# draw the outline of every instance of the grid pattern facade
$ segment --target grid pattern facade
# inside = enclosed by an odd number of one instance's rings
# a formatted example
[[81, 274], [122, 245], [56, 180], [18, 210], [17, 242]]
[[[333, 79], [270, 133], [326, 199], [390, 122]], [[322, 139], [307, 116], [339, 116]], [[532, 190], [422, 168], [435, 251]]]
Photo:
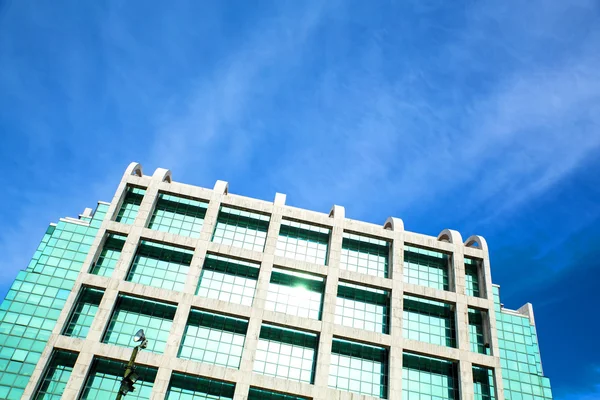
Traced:
[[284, 219], [281, 223], [275, 254], [281, 256], [311, 263], [325, 265], [327, 264], [327, 258], [330, 229], [304, 223]]
[[387, 278], [389, 273], [389, 264], [390, 242], [383, 240], [364, 236], [347, 232], [343, 232], [342, 248], [340, 262], [340, 268], [361, 273]]
[[359, 393], [381, 398], [387, 398], [388, 367], [388, 358], [386, 349], [379, 347], [371, 346], [334, 338], [332, 345], [332, 349], [329, 379], [329, 386], [351, 392]]
[[63, 335], [80, 338], [86, 338], [87, 335], [100, 304], [104, 291], [88, 287], [83, 287], [79, 295], [75, 306], [67, 322]]
[[148, 226], [151, 229], [190, 237], [194, 238], [198, 238], [202, 229], [204, 217], [206, 213], [207, 204], [205, 202], [167, 194], [165, 193], [159, 193], [156, 205]]
[[264, 248], [269, 222], [269, 217], [265, 215], [223, 206], [220, 210], [212, 240], [217, 243], [239, 247], [250, 250], [262, 252]]
[[109, 234], [107, 237], [102, 250], [96, 262], [92, 266], [90, 273], [101, 276], [110, 277], [120, 257], [121, 252], [124, 245], [126, 237], [124, 236], [113, 234]]
[[77, 354], [72, 352], [58, 350], [53, 353], [40, 385], [37, 389], [34, 398], [36, 400], [40, 399], [49, 400], [58, 400], [61, 398], [76, 361], [77, 357]]
[[[43, 376], [53, 349], [65, 349], [78, 355], [75, 366], [78, 371], [90, 370], [86, 377], [73, 373], [64, 391], [72, 398], [113, 398], [132, 346], [132, 334], [144, 328], [149, 344], [137, 359], [149, 370], [136, 385], [136, 398], [228, 398], [239, 400], [250, 398], [314, 399], [349, 398], [353, 392], [375, 397], [412, 399], [471, 398], [471, 394], [486, 395], [485, 383], [473, 368], [486, 368], [494, 377], [492, 389], [497, 400], [527, 398], [530, 390], [534, 400], [551, 399], [549, 381], [542, 374], [534, 327], [525, 314], [493, 307], [497, 299], [491, 295], [487, 249], [480, 245], [473, 247], [403, 231], [402, 224], [379, 226], [343, 218], [337, 205], [329, 216], [284, 205], [279, 195], [273, 204], [229, 194], [225, 185], [219, 181], [212, 191], [154, 177], [133, 175], [125, 174], [113, 203], [99, 207], [94, 216], [65, 224], [83, 228], [92, 236], [79, 242], [88, 246], [75, 250], [73, 272], [54, 281], [65, 285], [65, 292], [51, 292], [56, 312], [49, 315], [47, 334], [20, 381], [14, 375], [0, 380], [0, 389], [9, 398], [32, 397]], [[454, 329], [468, 326], [468, 308], [485, 310], [483, 328], [498, 331], [498, 336], [491, 335], [490, 355], [474, 354], [467, 340], [448, 346], [432, 346], [424, 340], [407, 340], [403, 329], [411, 312], [404, 312], [403, 298], [438, 298], [437, 289], [452, 293], [438, 293], [444, 310], [452, 309]], [[166, 235], [149, 226], [161, 193], [206, 203], [200, 236]], [[268, 216], [264, 247], [258, 251], [240, 246], [220, 246], [212, 240], [224, 207]], [[279, 273], [292, 276], [291, 282], [321, 287], [319, 318], [306, 318], [298, 312], [266, 312], [269, 288]], [[185, 273], [170, 265], [155, 284], [139, 281], [135, 286], [126, 281], [143, 242], [158, 243], [178, 249], [189, 249], [190, 262]], [[91, 321], [86, 337], [75, 339], [64, 334], [78, 305], [77, 294], [83, 286], [105, 291], [95, 316]], [[111, 265], [101, 273], [91, 274], [94, 255], [102, 256], [102, 238], [117, 234], [124, 245], [105, 257]], [[218, 322], [189, 323], [196, 312], [243, 322], [243, 342], [226, 336], [237, 329]], [[469, 285], [467, 268], [461, 268], [463, 257], [479, 260], [479, 296], [467, 296], [463, 288]], [[132, 190], [126, 188], [144, 188], [136, 208], [116, 219]], [[204, 359], [196, 353], [208, 329], [207, 346], [228, 359]], [[0, 374], [10, 374], [15, 361], [0, 350]], [[0, 321], [22, 337], [27, 330], [3, 313]], [[344, 253], [371, 261], [365, 265], [353, 260], [350, 267], [342, 267]], [[430, 335], [438, 314], [428, 309], [426, 326]], [[202, 379], [210, 381], [207, 386], [232, 385], [222, 391], [206, 391]], [[35, 281], [36, 290], [47, 290], [52, 280]], [[365, 244], [364, 238], [379, 238], [383, 242], [374, 244], [377, 250]], [[336, 317], [347, 312], [351, 315], [346, 323]], [[338, 308], [339, 297], [352, 302]], [[300, 274], [320, 279], [295, 280]], [[5, 312], [12, 298], [3, 303], [0, 312]], [[180, 356], [185, 347], [193, 356]], [[183, 282], [178, 290], [168, 283]], [[299, 302], [299, 310], [311, 302]], [[183, 281], [166, 273], [184, 276]], [[20, 317], [20, 308], [12, 310]], [[23, 352], [11, 358], [23, 358]], [[519, 346], [524, 339], [526, 350]], [[529, 338], [534, 347], [527, 348]], [[116, 218], [104, 218], [104, 213]]]
[[404, 278], [405, 282], [411, 283], [443, 290], [449, 290], [449, 279], [448, 268], [449, 256], [441, 252], [405, 245], [404, 258]]
[[290, 380], [313, 383], [315, 362], [316, 358], [317, 336], [313, 334], [267, 325], [261, 327], [260, 333], [253, 370], [258, 373], [283, 378]]
[[424, 299], [412, 296], [404, 296], [404, 316], [403, 333], [405, 338], [421, 341], [442, 346], [452, 347], [456, 347], [456, 331], [452, 306], [446, 303]]
[[323, 278], [316, 277], [306, 274], [273, 268], [265, 305], [265, 309], [318, 320], [321, 318], [322, 296], [323, 296], [324, 284]]
[[223, 316], [221, 315], [196, 310], [192, 310], [190, 314], [179, 352], [178, 357], [190, 359], [202, 362], [215, 364], [231, 368], [239, 368], [242, 354], [247, 326], [247, 321]]
[[385, 290], [375, 289], [363, 286], [342, 282], [338, 284], [334, 322], [341, 325], [385, 334], [389, 333], [389, 318], [390, 314], [389, 303], [389, 292]]
[[146, 241], [142, 241], [137, 250], [133, 263], [128, 273], [126, 280], [137, 283], [171, 290], [180, 291], [184, 288], [192, 257], [194, 252], [188, 250], [168, 245]]
[[125, 195], [123, 203], [115, 219], [118, 222], [126, 224], [133, 224], [134, 221], [137, 215], [143, 198], [145, 194], [145, 190], [137, 187], [127, 186]]
[[252, 263], [243, 261], [209, 254], [206, 258], [197, 289], [196, 294], [205, 297], [248, 306], [252, 306], [259, 272], [259, 265]]

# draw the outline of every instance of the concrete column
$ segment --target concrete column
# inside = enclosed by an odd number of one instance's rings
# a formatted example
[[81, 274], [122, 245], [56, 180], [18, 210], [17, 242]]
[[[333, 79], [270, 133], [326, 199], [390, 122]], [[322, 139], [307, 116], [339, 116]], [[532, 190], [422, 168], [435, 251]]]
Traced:
[[402, 331], [403, 311], [403, 280], [404, 244], [404, 231], [403, 226], [395, 226], [390, 259], [390, 269], [393, 280], [390, 301], [390, 334], [392, 338], [389, 353], [389, 380], [388, 399], [402, 399], [402, 377], [403, 355], [403, 335]]

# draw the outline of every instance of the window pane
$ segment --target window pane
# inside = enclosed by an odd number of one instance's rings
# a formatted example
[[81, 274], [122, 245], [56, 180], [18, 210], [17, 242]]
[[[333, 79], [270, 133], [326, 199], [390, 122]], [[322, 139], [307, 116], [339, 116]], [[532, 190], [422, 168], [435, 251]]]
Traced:
[[202, 201], [190, 199], [165, 193], [159, 193], [157, 202], [148, 226], [151, 229], [195, 238], [199, 238], [207, 208], [207, 203]]
[[122, 205], [117, 215], [115, 220], [122, 223], [127, 224], [132, 224], [136, 218], [140, 205], [145, 194], [145, 189], [128, 186], [126, 189], [125, 197]]
[[271, 217], [264, 215], [247, 211], [240, 210], [228, 207], [222, 206], [220, 210], [212, 240], [212, 242], [239, 247], [250, 250], [263, 252], [270, 218]]
[[208, 254], [205, 260], [196, 294], [201, 296], [230, 302], [250, 306], [252, 305], [259, 272], [259, 264]]
[[465, 267], [466, 289], [466, 293], [468, 296], [481, 297], [480, 289], [480, 285], [478, 273], [478, 269], [482, 267], [480, 261], [472, 258], [466, 258], [465, 256], [464, 261]]
[[389, 334], [389, 292], [385, 290], [375, 289], [363, 286], [356, 285], [344, 282], [339, 282], [338, 288], [334, 321], [337, 324], [370, 331]]
[[126, 237], [124, 236], [113, 234], [109, 234], [104, 243], [103, 248], [96, 262], [92, 266], [89, 273], [103, 276], [110, 277], [112, 274], [119, 258], [126, 239]]
[[382, 240], [350, 233], [344, 231], [340, 263], [340, 268], [348, 270], [386, 278], [388, 277], [388, 270], [390, 243], [386, 241]]
[[[104, 399], [112, 399], [116, 397], [120, 387], [126, 367], [127, 362], [121, 362], [99, 358], [94, 358], [91, 368], [86, 379], [81, 399], [85, 400]], [[140, 376], [134, 385], [135, 390], [127, 394], [126, 398], [129, 400], [134, 399], [146, 400], [151, 398], [150, 397], [157, 370], [153, 368], [136, 365], [136, 373]]]
[[64, 335], [81, 338], [86, 338], [87, 334], [95, 316], [104, 293], [105, 291], [87, 287], [83, 287], [78, 297], [70, 317], [65, 326]]
[[233, 384], [211, 379], [174, 372], [173, 371], [167, 393], [166, 400], [229, 400], [233, 399], [235, 386]]
[[322, 299], [324, 287], [324, 278], [311, 275], [274, 268], [273, 268], [265, 305], [265, 309], [318, 320], [321, 318]]
[[474, 391], [474, 396], [475, 400], [496, 400], [495, 391], [495, 387], [494, 383], [493, 370], [487, 368], [474, 366], [472, 370], [473, 371]]
[[447, 254], [431, 250], [413, 247], [405, 244], [404, 261], [404, 278], [405, 282], [434, 288], [444, 290], [449, 290], [449, 282], [448, 278], [450, 258]]
[[306, 398], [277, 392], [269, 391], [265, 389], [253, 388], [251, 386], [248, 397], [248, 400], [307, 400]]
[[411, 296], [404, 296], [403, 334], [406, 339], [417, 340], [433, 344], [450, 347], [456, 347], [456, 334], [454, 313], [453, 308], [450, 304]]
[[457, 375], [457, 371], [456, 364], [448, 361], [405, 353], [403, 354], [402, 389], [402, 399], [419, 399], [425, 397], [438, 400], [459, 400], [459, 381]]
[[327, 265], [327, 257], [330, 229], [284, 219], [281, 224], [275, 255], [291, 258], [316, 264]]
[[77, 359], [78, 354], [72, 352], [60, 350], [55, 350], [45, 371], [41, 383], [34, 396], [34, 400], [59, 400], [64, 392], [67, 383]]

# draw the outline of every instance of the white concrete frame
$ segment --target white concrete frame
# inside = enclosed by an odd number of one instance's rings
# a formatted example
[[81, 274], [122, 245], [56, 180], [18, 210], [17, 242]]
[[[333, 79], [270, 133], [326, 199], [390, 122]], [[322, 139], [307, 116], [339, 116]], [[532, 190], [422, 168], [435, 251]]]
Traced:
[[[385, 347], [389, 350], [388, 399], [400, 399], [402, 395], [402, 353], [406, 351], [453, 361], [457, 364], [461, 399], [473, 399], [472, 365], [493, 368], [497, 400], [504, 400], [488, 250], [485, 239], [473, 235], [464, 244], [459, 233], [452, 230], [443, 230], [438, 238], [406, 231], [401, 219], [390, 217], [382, 226], [345, 218], [343, 207], [336, 205], [327, 214], [286, 206], [284, 194], [277, 193], [273, 203], [228, 193], [228, 182], [217, 181], [213, 190], [171, 181], [171, 171], [160, 168], [151, 176], [143, 175], [140, 164], [131, 163], [125, 172], [103, 222], [62, 312], [24, 393], [23, 399], [31, 399], [54, 348], [80, 353], [65, 390], [63, 399], [75, 399], [80, 395], [94, 355], [127, 362], [133, 349], [100, 343], [119, 293], [168, 302], [178, 306], [164, 354], [141, 351], [136, 363], [157, 368], [158, 372], [152, 391], [152, 399], [164, 399], [172, 371], [235, 383], [235, 400], [246, 400], [250, 386], [317, 399], [366, 400], [372, 397], [329, 388], [328, 383], [331, 344], [334, 336]], [[189, 313], [192, 307], [249, 319], [249, 323], [240, 368], [235, 369], [176, 358]], [[318, 349], [314, 385], [272, 377], [253, 372], [254, 357], [262, 322], [318, 333]], [[260, 263], [260, 269], [254, 301], [251, 307], [195, 296], [196, 288], [207, 251]], [[143, 239], [162, 242], [194, 250], [185, 290], [177, 292], [124, 281], [139, 242]], [[273, 264], [326, 277], [321, 321], [268, 311], [264, 307]], [[388, 335], [333, 324], [339, 279], [391, 291], [390, 335]], [[457, 349], [405, 339], [402, 334], [403, 294], [444, 301], [455, 305], [456, 315]], [[270, 220], [264, 252], [257, 252], [210, 242], [221, 204], [270, 214]], [[274, 255], [281, 218], [289, 218], [331, 228], [328, 265], [321, 266]], [[201, 234], [198, 239], [147, 229], [159, 192], [208, 201], [208, 206]], [[382, 278], [340, 269], [339, 264], [343, 231], [348, 231], [391, 241], [390, 278]], [[404, 243], [440, 251], [451, 255], [452, 265], [450, 269], [451, 292], [403, 282], [403, 265]], [[105, 290], [105, 292], [86, 340], [60, 335], [82, 285]], [[101, 250], [108, 232], [128, 236], [111, 278], [88, 274], [89, 270]], [[468, 307], [485, 310], [487, 332], [492, 352], [491, 356], [471, 352], [469, 342]], [[146, 192], [134, 223], [130, 225], [117, 223], [114, 219], [122, 203], [127, 185], [145, 188]], [[482, 260], [484, 298], [465, 296], [464, 255]]]

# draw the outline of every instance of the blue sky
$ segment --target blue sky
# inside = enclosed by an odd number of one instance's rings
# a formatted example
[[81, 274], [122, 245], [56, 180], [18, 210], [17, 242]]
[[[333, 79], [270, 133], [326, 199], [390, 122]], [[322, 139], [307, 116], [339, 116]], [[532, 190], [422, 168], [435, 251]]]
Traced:
[[110, 2], [0, 1], [0, 185], [3, 189], [0, 211], [0, 292], [2, 298], [19, 269], [25, 268], [48, 223], [112, 198], [118, 180], [130, 161], [140, 161], [148, 174], [158, 167], [171, 168], [175, 180], [212, 188], [216, 179], [229, 180], [232, 193], [272, 200], [276, 191], [288, 194], [288, 204], [327, 213], [332, 204], [344, 205], [347, 217], [381, 223], [389, 216], [402, 217], [408, 230], [437, 235], [443, 228], [455, 228], [465, 238], [474, 233], [485, 236], [490, 246], [493, 280], [502, 286], [502, 301], [513, 309], [530, 300], [534, 305], [545, 371], [552, 381], [557, 400], [600, 399], [600, 351], [597, 345], [600, 261], [600, 5], [596, 0], [550, 1], [416, 1], [339, 1], [173, 2], [114, 1]]

